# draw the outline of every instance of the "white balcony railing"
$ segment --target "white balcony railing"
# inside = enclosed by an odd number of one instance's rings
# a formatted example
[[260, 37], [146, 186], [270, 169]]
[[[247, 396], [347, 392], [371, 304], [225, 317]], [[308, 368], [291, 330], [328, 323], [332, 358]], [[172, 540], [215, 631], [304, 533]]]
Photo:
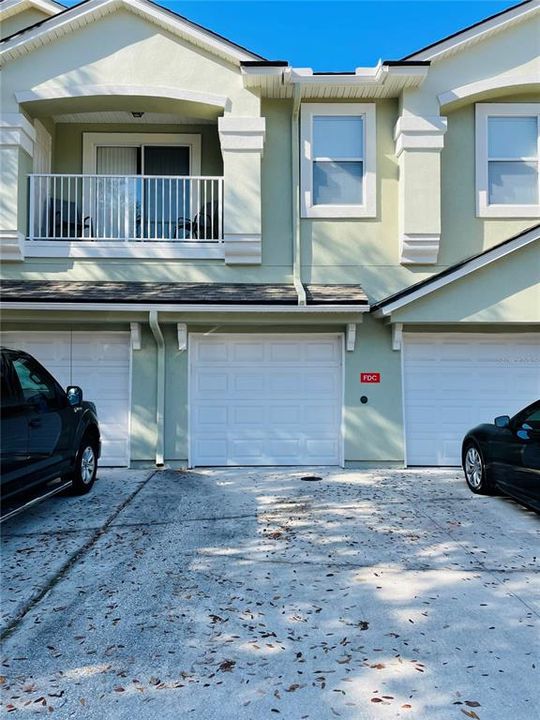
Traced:
[[188, 243], [198, 242], [219, 243], [223, 237], [223, 177], [116, 175], [32, 174], [29, 178], [29, 240], [117, 242], [153, 242]]

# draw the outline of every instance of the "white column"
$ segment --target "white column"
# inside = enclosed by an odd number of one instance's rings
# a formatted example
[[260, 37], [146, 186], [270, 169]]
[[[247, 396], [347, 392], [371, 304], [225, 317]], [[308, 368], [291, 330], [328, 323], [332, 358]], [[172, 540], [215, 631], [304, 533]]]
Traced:
[[401, 264], [435, 264], [438, 258], [441, 230], [441, 178], [440, 155], [443, 146], [447, 123], [446, 118], [437, 116], [420, 117], [407, 115], [399, 118], [395, 127], [394, 136], [399, 167], [399, 208], [400, 260]]
[[261, 160], [263, 152], [265, 135], [265, 119], [260, 117], [244, 117], [226, 116], [219, 119], [218, 125], [224, 168], [224, 233], [225, 263], [230, 264], [260, 264], [262, 259], [261, 190]]
[[27, 196], [26, 187], [23, 181], [32, 168], [35, 134], [33, 126], [21, 113], [7, 113], [0, 116], [0, 261], [24, 261], [24, 244], [27, 219]]

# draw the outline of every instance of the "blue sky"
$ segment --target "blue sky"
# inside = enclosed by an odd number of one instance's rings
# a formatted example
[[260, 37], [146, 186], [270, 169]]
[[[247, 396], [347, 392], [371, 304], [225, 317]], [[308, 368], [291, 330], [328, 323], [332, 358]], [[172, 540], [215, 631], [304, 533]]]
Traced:
[[283, 59], [298, 67], [312, 67], [316, 70], [341, 71], [376, 63], [378, 59], [397, 59], [443, 37], [518, 3], [498, 0], [349, 0], [338, 2], [323, 0], [306, 0], [295, 2], [284, 0], [197, 0], [162, 0], [162, 4], [187, 17], [270, 59]]

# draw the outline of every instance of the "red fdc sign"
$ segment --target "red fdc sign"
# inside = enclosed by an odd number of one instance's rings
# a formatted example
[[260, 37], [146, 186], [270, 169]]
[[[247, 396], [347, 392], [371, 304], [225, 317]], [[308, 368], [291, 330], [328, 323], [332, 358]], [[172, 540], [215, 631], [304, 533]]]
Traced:
[[361, 372], [360, 375], [360, 383], [380, 383], [380, 372]]

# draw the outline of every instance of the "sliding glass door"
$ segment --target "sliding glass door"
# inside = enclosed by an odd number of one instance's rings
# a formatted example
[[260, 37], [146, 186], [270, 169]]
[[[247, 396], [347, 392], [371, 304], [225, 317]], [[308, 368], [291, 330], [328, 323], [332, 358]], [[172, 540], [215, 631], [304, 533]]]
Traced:
[[172, 240], [178, 237], [179, 220], [191, 218], [192, 201], [189, 185], [181, 176], [188, 176], [190, 171], [190, 148], [186, 146], [149, 145], [123, 146], [97, 146], [96, 162], [95, 197], [90, 199], [90, 206], [94, 207], [94, 221], [96, 226], [92, 231], [98, 239], [137, 239]]

